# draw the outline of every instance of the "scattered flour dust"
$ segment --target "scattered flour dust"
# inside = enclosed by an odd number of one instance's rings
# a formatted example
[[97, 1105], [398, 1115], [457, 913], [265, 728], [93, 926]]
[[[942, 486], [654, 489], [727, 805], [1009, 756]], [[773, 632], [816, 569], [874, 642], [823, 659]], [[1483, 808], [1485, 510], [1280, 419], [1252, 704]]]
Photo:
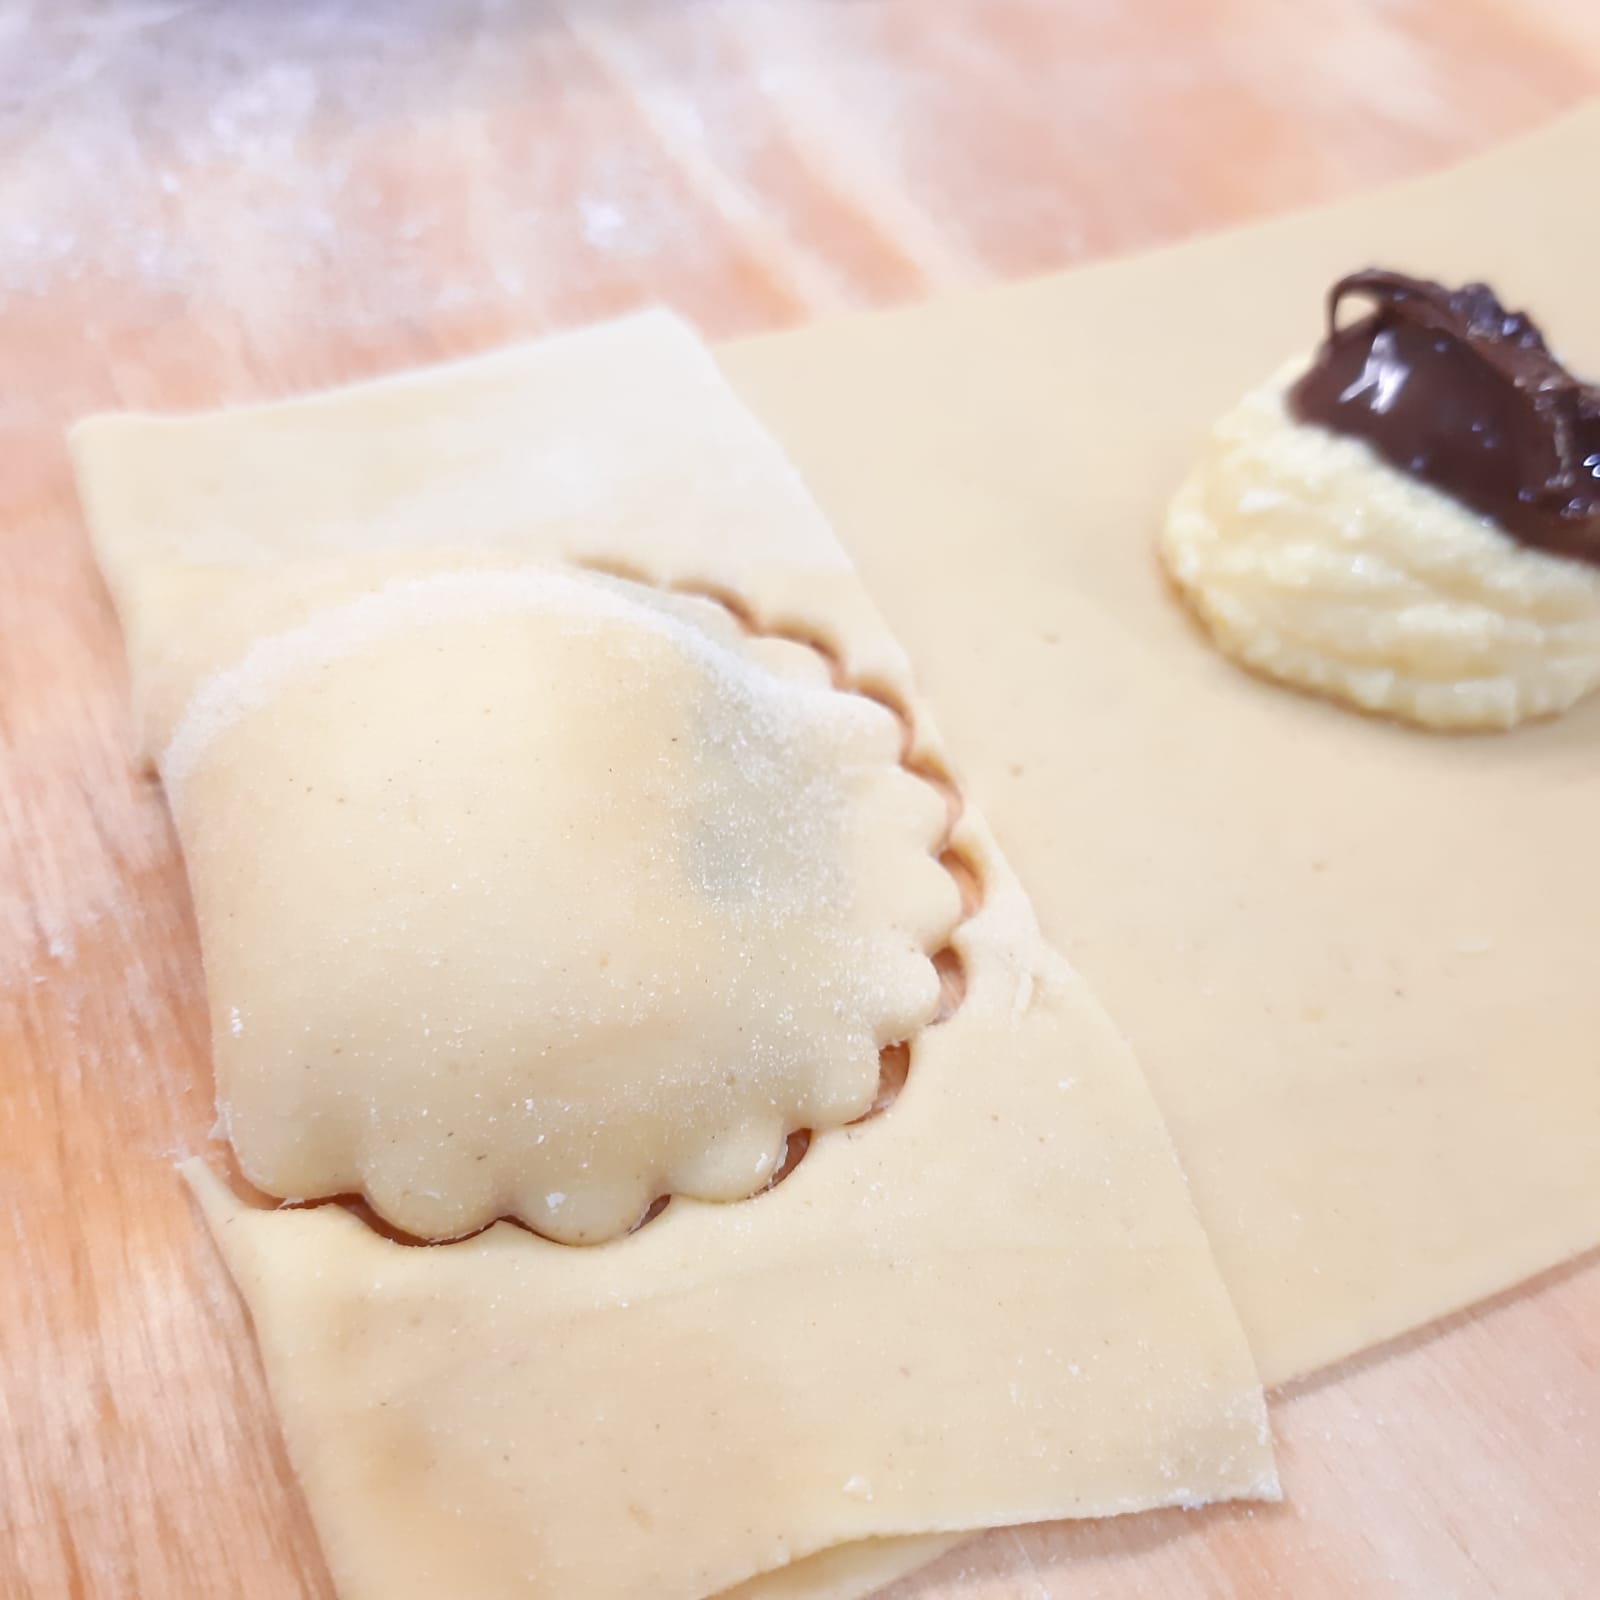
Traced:
[[[1282, 125], [1281, 200], [1305, 201], [1316, 187], [1395, 175], [1445, 139], [1462, 152], [1541, 113], [1545, 91], [1533, 85], [1485, 113], [1481, 68], [1416, 30], [1407, 5], [1259, 7], [1224, 30], [1178, 7], [1160, 30], [1128, 21], [1115, 1], [853, 0], [392, 0], [382, 5], [156, 0], [17, 0], [0, 14], [0, 304], [75, 280], [200, 301], [256, 338], [320, 327], [359, 334], [516, 306], [519, 327], [587, 322], [677, 285], [687, 312], [713, 335], [774, 320], [784, 308], [750, 288], [751, 264], [805, 305], [816, 282], [868, 303], [1153, 243], [1172, 226], [1174, 170], [1148, 160], [1148, 128], [1180, 103], [1190, 121], [1245, 100]], [[1081, 158], [1092, 147], [1118, 179], [1109, 195]]]
[[[666, 640], [739, 701], [766, 712], [761, 722], [774, 737], [790, 724], [816, 720], [853, 701], [824, 686], [776, 677], [752, 661], [735, 638], [721, 641], [689, 618], [696, 612], [721, 617], [707, 602], [677, 599], [624, 580], [533, 567], [522, 569], [457, 570], [399, 579], [254, 644], [239, 661], [200, 683], [159, 760], [167, 790], [176, 795], [216, 736], [251, 711], [266, 706], [287, 680], [419, 626], [526, 612], [553, 614], [577, 623], [618, 622]], [[241, 1032], [236, 1011], [233, 1031]]]
[[[146, 293], [214, 296], [253, 318], [280, 314], [374, 326], [496, 305], [534, 291], [542, 266], [585, 255], [670, 253], [692, 242], [693, 217], [650, 172], [649, 148], [574, 134], [570, 151], [527, 148], [510, 119], [519, 95], [539, 94], [559, 126], [595, 87], [554, 9], [475, 0], [398, 0], [382, 7], [168, 3], [36, 3], [0, 25], [0, 127], [10, 135], [0, 183], [0, 300], [51, 291], [62, 279], [126, 284]], [[467, 152], [495, 190], [463, 237], [461, 200], [428, 145]]]
[[[782, 96], [819, 125], [837, 125], [846, 88], [876, 84], [864, 104], [889, 105], [893, 68], [877, 63], [875, 46], [806, 0], [762, 0], [755, 6], [604, 3], [524, 6], [509, 0], [396, 0], [383, 6], [208, 4], [203, 0], [25, 1], [0, 18], [0, 128], [8, 155], [0, 171], [0, 312], [72, 281], [188, 300], [218, 309], [255, 338], [317, 326], [358, 333], [518, 306], [525, 325], [584, 321], [643, 301], [669, 281], [696, 285], [698, 321], [744, 323], [729, 276], [729, 248], [759, 257], [762, 228], [806, 253], [760, 165], [773, 138], [769, 119], [751, 113], [782, 58]], [[686, 127], [706, 147], [699, 167], [660, 130]]]

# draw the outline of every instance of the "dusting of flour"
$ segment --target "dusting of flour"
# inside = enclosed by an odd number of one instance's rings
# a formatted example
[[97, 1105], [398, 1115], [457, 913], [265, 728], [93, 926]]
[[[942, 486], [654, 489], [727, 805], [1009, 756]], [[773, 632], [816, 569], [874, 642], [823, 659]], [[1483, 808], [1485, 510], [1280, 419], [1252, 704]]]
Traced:
[[251, 712], [267, 706], [287, 681], [416, 628], [523, 613], [558, 617], [578, 626], [617, 622], [668, 642], [738, 699], [767, 707], [764, 726], [774, 729], [816, 718], [820, 709], [849, 703], [827, 686], [776, 677], [743, 653], [732, 640], [720, 641], [683, 614], [697, 602], [668, 603], [649, 589], [620, 580], [531, 566], [520, 570], [456, 570], [400, 579], [319, 614], [303, 624], [256, 641], [239, 661], [204, 679], [191, 698], [158, 762], [163, 780], [175, 800], [216, 737]]

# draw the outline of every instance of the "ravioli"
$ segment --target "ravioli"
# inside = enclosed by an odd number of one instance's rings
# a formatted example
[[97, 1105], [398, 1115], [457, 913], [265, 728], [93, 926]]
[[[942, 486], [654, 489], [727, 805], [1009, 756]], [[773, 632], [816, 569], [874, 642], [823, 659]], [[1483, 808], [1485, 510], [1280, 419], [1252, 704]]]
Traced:
[[201, 677], [158, 757], [185, 848], [206, 960], [220, 1113], [245, 1175], [268, 1194], [302, 1199], [360, 1192], [391, 1225], [418, 1238], [453, 1238], [508, 1215], [563, 1243], [591, 1243], [626, 1231], [662, 1195], [737, 1200], [770, 1181], [794, 1131], [834, 1128], [866, 1112], [878, 1090], [880, 1052], [931, 1020], [940, 983], [930, 958], [960, 915], [959, 891], [936, 857], [948, 819], [940, 793], [899, 766], [901, 726], [881, 703], [835, 689], [822, 658], [799, 644], [747, 638], [722, 606], [580, 571], [409, 558], [399, 576], [389, 566], [290, 567], [270, 584], [316, 601], [302, 621], [248, 638], [262, 586], [242, 582], [207, 601], [236, 611], [237, 658]]

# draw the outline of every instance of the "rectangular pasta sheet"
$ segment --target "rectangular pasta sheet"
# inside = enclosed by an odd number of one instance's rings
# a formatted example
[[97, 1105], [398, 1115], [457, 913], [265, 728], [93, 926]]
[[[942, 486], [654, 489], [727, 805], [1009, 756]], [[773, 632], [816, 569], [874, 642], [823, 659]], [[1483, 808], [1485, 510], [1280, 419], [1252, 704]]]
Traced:
[[[1452, 281], [1484, 278], [1534, 315], [1577, 372], [1600, 374], [1599, 251], [1600, 106], [1450, 172], [1127, 261], [747, 341], [722, 351], [724, 370], [797, 458], [915, 662], [965, 775], [1027, 884], [1047, 933], [1072, 957], [1133, 1043], [1165, 1113], [1267, 1382], [1302, 1375], [1600, 1245], [1600, 998], [1587, 972], [1600, 865], [1588, 833], [1600, 802], [1600, 703], [1505, 739], [1452, 741], [1380, 726], [1252, 682], [1208, 653], [1160, 582], [1152, 552], [1163, 509], [1215, 416], [1321, 334], [1322, 293], [1342, 273], [1377, 262]], [[783, 1574], [784, 1600], [849, 1600], [941, 1553], [943, 1542], [836, 1552]]]
[[799, 462], [914, 661], [966, 783], [1029, 889], [1047, 936], [1071, 958], [1130, 1041], [1163, 1110], [1267, 1383], [1281, 1382], [1411, 1328], [1600, 1243], [1600, 994], [1590, 973], [1600, 882], [1600, 700], [1508, 736], [1440, 737], [1360, 717], [1252, 679], [1212, 653], [1164, 586], [1152, 551], [1164, 508], [1215, 416], [1321, 334], [1325, 288], [1344, 272], [1376, 262], [1452, 282], [1483, 278], [1534, 315], [1577, 372], [1600, 373], [1600, 210], [1588, 202], [1600, 164], [1600, 107], [1456, 172], [1138, 259], [744, 343], [724, 353], [726, 371]]
[[[984, 884], [983, 905], [955, 934], [968, 985], [955, 1016], [913, 1040], [908, 1084], [883, 1116], [818, 1137], [801, 1165], [773, 1192], [723, 1207], [678, 1200], [641, 1231], [597, 1248], [565, 1248], [503, 1223], [461, 1243], [421, 1249], [388, 1241], [342, 1209], [258, 1210], [200, 1167], [190, 1173], [253, 1317], [276, 1403], [340, 1590], [350, 1596], [699, 1596], [851, 1540], [1276, 1493], [1261, 1387], [1156, 1108], [1129, 1050], [1069, 966], [1041, 939], [1028, 899], [975, 807], [966, 807], [953, 842]], [[97, 547], [123, 616], [151, 747], [250, 641], [197, 615], [184, 573], [230, 571], [236, 595], [293, 558], [398, 553], [414, 560], [616, 563], [735, 595], [759, 623], [826, 640], [850, 672], [909, 706], [921, 760], [952, 764], [899, 648], [783, 456], [743, 411], [694, 337], [668, 317], [650, 316], [490, 357], [301, 402], [185, 420], [105, 419], [84, 426], [74, 444]]]

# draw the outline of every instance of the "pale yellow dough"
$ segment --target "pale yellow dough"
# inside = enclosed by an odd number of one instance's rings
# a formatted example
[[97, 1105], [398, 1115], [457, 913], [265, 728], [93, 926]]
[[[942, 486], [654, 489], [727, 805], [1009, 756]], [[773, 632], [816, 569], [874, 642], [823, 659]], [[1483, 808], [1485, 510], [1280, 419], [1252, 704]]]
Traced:
[[[246, 1176], [269, 1194], [298, 1200], [358, 1192], [404, 1233], [447, 1240], [511, 1215], [566, 1243], [621, 1234], [662, 1194], [736, 1200], [769, 1181], [794, 1130], [840, 1127], [873, 1104], [880, 1047], [906, 1039], [934, 1015], [940, 984], [930, 958], [960, 913], [957, 887], [935, 858], [948, 821], [940, 792], [900, 767], [901, 725], [868, 695], [836, 691], [823, 658], [800, 642], [748, 637], [723, 606], [573, 567], [573, 558], [764, 603], [772, 628], [792, 631], [788, 600], [850, 582], [848, 563], [777, 452], [730, 399], [705, 354], [667, 320], [645, 318], [474, 369], [477, 409], [432, 402], [426, 384], [400, 379], [353, 405], [312, 402], [318, 438], [285, 440], [293, 463], [273, 464], [274, 419], [228, 424], [241, 474], [206, 446], [195, 446], [182, 505], [147, 507], [163, 452], [214, 425], [92, 423], [77, 436], [96, 545], [126, 626], [144, 747], [161, 772], [181, 833], [206, 962], [219, 1112]], [[294, 476], [305, 502], [272, 510], [252, 482], [258, 470]], [[650, 361], [677, 363], [678, 411], [648, 382]], [[867, 689], [884, 677], [870, 639], [852, 661]], [[781, 561], [764, 561], [757, 517], [770, 524]], [[721, 457], [696, 486], [681, 464]], [[521, 436], [501, 459], [492, 427]], [[642, 349], [640, 386], [618, 385]], [[397, 404], [419, 438], [399, 444]]]
[[[1161, 578], [1151, 551], [1168, 504], [1218, 418], [1291, 351], [1314, 343], [1327, 285], [1373, 260], [1448, 281], [1487, 280], [1554, 330], [1575, 371], [1600, 371], [1593, 263], [1600, 255], [1600, 208], [1572, 203], [1600, 170], [1600, 106], [1452, 172], [1144, 257], [744, 342], [722, 352], [723, 369], [804, 470], [911, 656], [968, 781], [1027, 886], [1048, 936], [1068, 953], [1128, 1036], [1163, 1108], [1266, 1381], [1278, 1384], [1421, 1324], [1600, 1244], [1600, 1002], [1589, 959], [1600, 889], [1600, 701], [1501, 740], [1441, 740], [1330, 708], [1251, 679], [1206, 647]], [[861, 1593], [845, 1550], [785, 1575], [784, 1600], [842, 1600]], [[891, 1552], [880, 1542], [863, 1551], [865, 1582], [885, 1582]], [[907, 1568], [938, 1553], [926, 1540], [903, 1552]]]
[[[245, 1174], [269, 1194], [300, 1198], [362, 1192], [386, 1220], [415, 1237], [451, 1238], [511, 1215], [564, 1242], [589, 1243], [627, 1230], [664, 1193], [736, 1200], [769, 1181], [792, 1130], [835, 1128], [865, 1112], [878, 1089], [879, 1051], [932, 1019], [939, 981], [929, 957], [959, 916], [959, 892], [935, 857], [947, 820], [943, 797], [899, 765], [901, 726], [881, 704], [833, 689], [821, 658], [795, 643], [748, 639], [720, 606], [586, 573], [457, 556], [421, 562], [291, 563], [272, 575], [190, 591], [232, 651], [193, 686], [158, 760], [181, 833], [207, 963], [219, 1108]], [[301, 620], [251, 633], [289, 595]]]
[[1159, 545], [1165, 567], [1223, 652], [1265, 676], [1375, 712], [1443, 731], [1499, 729], [1565, 710], [1600, 683], [1600, 569], [1524, 546], [1452, 498], [1390, 466], [1366, 442], [1296, 422], [1284, 398], [1304, 363], [1296, 363], [1248, 395], [1217, 422], [1167, 513]]
[[[1040, 936], [1026, 893], [969, 803], [951, 842], [982, 884], [982, 904], [953, 934], [967, 989], [951, 1019], [915, 1033], [906, 1088], [877, 1119], [819, 1134], [800, 1166], [770, 1194], [723, 1206], [683, 1198], [629, 1237], [574, 1250], [505, 1224], [435, 1250], [392, 1244], [337, 1207], [272, 1212], [245, 1205], [202, 1168], [190, 1171], [253, 1315], [287, 1438], [341, 1592], [355, 1600], [437, 1596], [694, 1599], [850, 1541], [1277, 1492], [1260, 1384], [1160, 1120], [1130, 1052], [1076, 976]], [[412, 990], [411, 942], [488, 958], [436, 879], [448, 819], [423, 810], [413, 845], [346, 837], [335, 793], [281, 821], [260, 815], [257, 782], [307, 756], [351, 784], [381, 781], [344, 761], [342, 738], [392, 764], [423, 732], [481, 774], [506, 756], [471, 717], [488, 694], [513, 750], [555, 750], [541, 719], [583, 719], [581, 685], [563, 680], [542, 709], [502, 701], [518, 652], [545, 668], [581, 666], [603, 641], [503, 598], [527, 583], [546, 594], [553, 565], [597, 603], [571, 563], [602, 564], [736, 596], [761, 630], [825, 643], [847, 681], [907, 708], [919, 769], [952, 767], [903, 656], [815, 506], [686, 328], [657, 314], [316, 400], [182, 421], [101, 419], [73, 441], [97, 549], [124, 618], [147, 745], [172, 775], [208, 957], [235, 944], [257, 962], [244, 1039], [281, 1003], [288, 1029], [350, 1005], [337, 938], [299, 960], [309, 902], [284, 914], [257, 862], [283, 873], [292, 836], [309, 837], [345, 928], [387, 854], [400, 881], [434, 886], [395, 959]], [[885, 761], [885, 712], [756, 676], [758, 698], [799, 695], [798, 734], [825, 744], [824, 784], [855, 783], [838, 750], [859, 739], [860, 782], [833, 842], [840, 908], [901, 942], [862, 963], [871, 1017], [922, 1015], [921, 949], [950, 919], [949, 881], [928, 858], [931, 789]], [[392, 631], [362, 622], [373, 655], [325, 650], [327, 672], [229, 672], [251, 649], [227, 614], [300, 644], [350, 632], [349, 605], [391, 608], [415, 584], [461, 588], [461, 615]], [[602, 591], [633, 619], [622, 632], [698, 705], [715, 706], [702, 665], [741, 653], [705, 606], [666, 604], [616, 585]], [[605, 698], [596, 737], [667, 755], [671, 808], [699, 803], [669, 749], [682, 705], [666, 694], [636, 707]], [[599, 775], [584, 750], [551, 771], [546, 795], [512, 772], [538, 823], [585, 803]], [[558, 931], [524, 902], [545, 887], [517, 868], [479, 910], [515, 919], [528, 946]], [[642, 917], [621, 957], [676, 962], [685, 913], [675, 901], [665, 926]], [[281, 929], [284, 947], [216, 924], [237, 906]], [[408, 782], [429, 807], [463, 800], [437, 772]], [[410, 995], [386, 997], [375, 1016], [416, 1020]], [[258, 1100], [262, 1117], [285, 1088], [281, 1062]], [[438, 689], [427, 684], [428, 644], [445, 643]], [[490, 809], [491, 840], [508, 843], [512, 824]], [[780, 1013], [797, 992], [784, 980], [768, 996]], [[711, 642], [666, 651], [689, 628]], [[416, 702], [386, 703], [397, 676]], [[631, 615], [655, 603], [672, 624]]]
[[1575, 370], [1600, 370], [1600, 326], [1585, 264], [1600, 253], [1600, 213], [1568, 204], [1600, 163], [1600, 107], [1537, 139], [1441, 178], [1130, 261], [751, 341], [722, 353], [734, 385], [795, 456], [914, 661], [964, 776], [1028, 889], [1047, 936], [1069, 955], [1130, 1041], [1161, 1105], [1267, 1382], [1287, 1380], [1493, 1292], [1600, 1242], [1600, 996], [1589, 971], [1600, 879], [1600, 699], [1502, 739], [1441, 739], [1284, 692], [1220, 659], [1173, 597], [1152, 551], [1166, 508], [1218, 417], [1288, 351], [1315, 341], [1326, 285], [1368, 259], [1453, 282], [1482, 278], [1556, 330]]

